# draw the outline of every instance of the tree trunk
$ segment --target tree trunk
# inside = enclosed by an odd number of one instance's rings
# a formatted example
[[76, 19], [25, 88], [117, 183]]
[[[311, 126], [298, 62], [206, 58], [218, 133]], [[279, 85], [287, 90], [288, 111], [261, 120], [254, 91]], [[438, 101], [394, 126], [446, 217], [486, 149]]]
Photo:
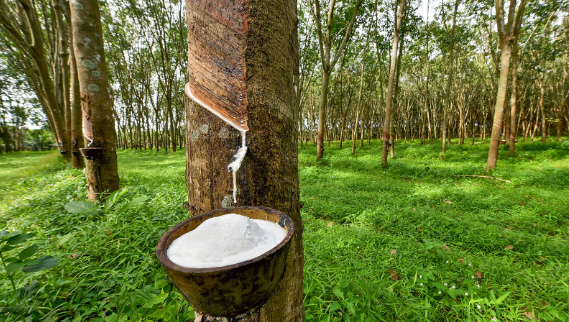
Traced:
[[383, 128], [383, 138], [382, 161], [382, 167], [387, 167], [387, 155], [389, 147], [389, 139], [391, 123], [391, 114], [393, 102], [393, 89], [397, 60], [397, 56], [399, 41], [399, 33], [405, 7], [405, 0], [401, 0], [398, 14], [397, 14], [394, 25], [394, 34], [389, 75], [386, 108], [385, 120]]
[[[447, 112], [451, 105], [451, 88], [452, 80], [454, 76], [454, 37], [456, 22], [456, 18], [458, 6], [460, 0], [455, 0], [455, 4], [453, 14], [453, 19], [450, 40], [449, 62], [450, 64], [446, 89], [446, 101], [443, 107], [442, 136], [442, 150], [443, 158], [446, 151], [446, 141], [448, 125], [448, 117]], [[449, 144], [450, 142], [450, 135], [449, 137]]]
[[109, 93], [110, 88], [105, 57], [103, 36], [98, 1], [94, 0], [85, 0], [81, 3], [75, 2], [71, 7], [73, 40], [81, 94], [81, 101], [85, 134], [91, 142], [89, 148], [101, 148], [101, 154], [93, 160], [87, 160], [87, 167], [88, 199], [104, 199], [106, 195], [119, 189], [119, 179], [117, 166], [115, 122], [112, 113], [112, 100]]
[[512, 45], [512, 83], [511, 98], [510, 102], [511, 106], [510, 117], [510, 132], [508, 137], [509, 145], [509, 153], [511, 157], [515, 157], [515, 140], [516, 136], [517, 104], [517, 83], [518, 61], [518, 48], [517, 39], [514, 39]]
[[[71, 131], [72, 153], [72, 164], [73, 168], [85, 168], [85, 163], [83, 157], [80, 153], [79, 149], [84, 147], [85, 140], [83, 136], [82, 121], [81, 100], [80, 87], [75, 56], [73, 46], [70, 46], [70, 79], [71, 95], [70, 99], [71, 111]], [[72, 38], [70, 43], [73, 43]]]
[[511, 48], [509, 42], [502, 45], [501, 61], [500, 66], [501, 68], [498, 86], [498, 90], [495, 108], [493, 124], [488, 158], [486, 172], [490, 172], [496, 168], [499, 149], [501, 131], [502, 119], [506, 96], [507, 93], [509, 69], [510, 64]]
[[[247, 100], [248, 130], [246, 137], [248, 152], [241, 168], [237, 173], [237, 205], [265, 206], [280, 210], [288, 214], [294, 220], [295, 230], [287, 260], [287, 269], [275, 292], [261, 310], [260, 321], [302, 321], [304, 317], [303, 296], [302, 288], [304, 255], [302, 241], [303, 224], [300, 215], [297, 132], [294, 108], [295, 96], [293, 78], [298, 68], [298, 54], [296, 1], [272, 0], [251, 0], [236, 4], [248, 18], [245, 42], [243, 46], [247, 48], [244, 61], [248, 77], [244, 94]], [[186, 180], [191, 216], [213, 209], [232, 206], [232, 177], [227, 167], [241, 142], [240, 134], [209, 111], [186, 98], [187, 133], [186, 138]], [[198, 0], [187, 0], [189, 47], [193, 44], [192, 40], [207, 30], [215, 31], [218, 36], [208, 37], [213, 46], [194, 50], [203, 50], [205, 54], [218, 48], [226, 48], [225, 36], [235, 35], [235, 32], [211, 17], [220, 16], [214, 7], [205, 7], [206, 13]], [[200, 21], [209, 21], [206, 30], [200, 25]], [[246, 23], [236, 18], [231, 24]], [[235, 321], [234, 317], [224, 317], [228, 320]], [[189, 69], [190, 74], [200, 72]]]
[[324, 143], [323, 137], [324, 127], [326, 123], [325, 116], [325, 111], [327, 104], [327, 99], [328, 91], [330, 76], [330, 71], [323, 70], [322, 87], [321, 93], [320, 104], [318, 115], [319, 118], [318, 123], [317, 146], [317, 160], [320, 160], [323, 156], [324, 147], [323, 143]]
[[540, 82], [540, 98], [539, 105], [541, 114], [542, 124], [541, 123], [542, 131], [542, 143], [546, 143], [547, 139], [546, 132], [546, 121], [544, 109], [544, 104], [545, 90], [544, 79], [545, 75], [542, 75]]
[[[362, 57], [361, 69], [360, 82], [360, 87], [358, 96], [358, 100], [356, 109], [355, 122], [352, 134], [352, 156], [355, 152], [356, 146], [357, 134], [361, 102], [364, 84], [364, 78], [365, 62], [369, 40], [369, 34], [370, 28], [368, 28], [368, 36], [366, 37], [366, 41]], [[362, 131], [363, 129], [363, 121], [362, 123]]]

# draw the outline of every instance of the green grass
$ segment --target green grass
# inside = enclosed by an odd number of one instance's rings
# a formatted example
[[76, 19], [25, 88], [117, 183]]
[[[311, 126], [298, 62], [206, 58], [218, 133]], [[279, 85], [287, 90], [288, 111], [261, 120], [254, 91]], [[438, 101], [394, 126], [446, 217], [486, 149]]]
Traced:
[[39, 169], [43, 165], [48, 164], [56, 159], [59, 154], [55, 151], [21, 151], [23, 152], [6, 153], [0, 154], [0, 185], [10, 183], [17, 179], [21, 178], [34, 171]]
[[[500, 321], [528, 320], [530, 314], [544, 321], [569, 321], [569, 150], [558, 143], [518, 143], [518, 158], [510, 158], [506, 150], [501, 151], [495, 176], [513, 183], [462, 175], [484, 175], [488, 144], [451, 145], [444, 159], [440, 159], [440, 143], [424, 145], [396, 143], [396, 156], [385, 170], [380, 167], [381, 142], [373, 141], [351, 155], [350, 146], [339, 150], [337, 141], [327, 148], [322, 162], [315, 162], [315, 148], [309, 144], [299, 153], [302, 211], [305, 227], [304, 240], [306, 260], [304, 290], [307, 321], [488, 321], [497, 316]], [[171, 285], [153, 254], [158, 239], [166, 229], [187, 216], [182, 204], [186, 199], [184, 179], [184, 152], [119, 151], [119, 170], [124, 193], [119, 200], [119, 206], [140, 195], [149, 196], [149, 201], [132, 209], [93, 215], [70, 215], [62, 207], [72, 200], [81, 200], [85, 194], [84, 174], [58, 161], [49, 163], [13, 182], [0, 200], [0, 229], [35, 232], [41, 255], [55, 256], [61, 264], [50, 271], [33, 275], [18, 275], [22, 287], [38, 279], [43, 287], [27, 303], [33, 321], [185, 321], [193, 318], [193, 312]], [[12, 301], [8, 282], [0, 283], [0, 306]], [[40, 163], [41, 156], [26, 156], [27, 160], [13, 159], [23, 167]], [[10, 170], [0, 156], [0, 182]], [[15, 320], [18, 316], [0, 315], [0, 320]]]

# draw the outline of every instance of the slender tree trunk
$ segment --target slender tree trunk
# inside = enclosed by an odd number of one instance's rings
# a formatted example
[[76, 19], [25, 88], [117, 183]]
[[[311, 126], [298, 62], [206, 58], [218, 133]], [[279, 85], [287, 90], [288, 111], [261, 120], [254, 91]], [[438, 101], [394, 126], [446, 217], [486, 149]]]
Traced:
[[547, 139], [546, 132], [546, 121], [544, 107], [545, 88], [544, 81], [545, 75], [542, 75], [540, 82], [540, 97], [539, 106], [541, 114], [542, 124], [541, 123], [542, 131], [542, 143], [546, 143]]
[[[356, 109], [355, 122], [352, 134], [352, 156], [355, 152], [356, 146], [357, 134], [361, 102], [364, 84], [364, 76], [365, 62], [369, 40], [369, 33], [370, 29], [368, 27], [368, 36], [366, 37], [366, 41], [362, 57], [361, 69], [360, 82], [360, 87], [358, 96], [358, 100]], [[363, 128], [363, 121], [362, 123], [362, 130]]]
[[[247, 50], [244, 55], [244, 63], [249, 76], [244, 94], [247, 98], [248, 130], [246, 137], [248, 152], [241, 168], [237, 173], [237, 205], [265, 206], [280, 210], [288, 214], [294, 221], [295, 231], [288, 254], [286, 271], [275, 292], [261, 310], [258, 320], [283, 322], [304, 321], [303, 292], [303, 274], [304, 254], [302, 242], [303, 225], [300, 215], [297, 132], [294, 108], [295, 94], [293, 78], [298, 68], [298, 53], [296, 1], [272, 0], [249, 0], [241, 12], [248, 20], [233, 16], [232, 24], [238, 25], [247, 24], [248, 28], [245, 32], [243, 45]], [[186, 180], [191, 216], [213, 209], [232, 206], [232, 175], [226, 168], [235, 152], [241, 145], [240, 134], [213, 114], [186, 98], [186, 113], [188, 129], [186, 139]], [[203, 50], [205, 54], [226, 44], [226, 40], [236, 32], [210, 17], [220, 15], [215, 6], [204, 9], [200, 1], [186, 0], [187, 10], [189, 47], [196, 43], [195, 39], [207, 30], [215, 31], [215, 35], [208, 38], [213, 47], [191, 50]], [[219, 317], [208, 317], [204, 320], [202, 315], [201, 321], [221, 321]], [[232, 317], [222, 317], [229, 321], [240, 321]], [[199, 22], [210, 21], [205, 29]], [[189, 68], [190, 76], [198, 72]]]
[[318, 121], [317, 148], [317, 160], [319, 160], [323, 157], [324, 145], [323, 146], [324, 140], [323, 141], [324, 128], [326, 123], [325, 116], [326, 118], [325, 110], [327, 105], [328, 87], [329, 87], [330, 73], [332, 71], [323, 70], [322, 87], [321, 93], [320, 104], [318, 115], [319, 119]]
[[[454, 75], [454, 36], [456, 23], [456, 19], [457, 11], [460, 0], [455, 0], [455, 4], [453, 14], [453, 19], [450, 39], [449, 64], [449, 70], [446, 89], [446, 100], [443, 106], [442, 134], [442, 150], [443, 158], [446, 151], [446, 138], [448, 134], [448, 112], [447, 112], [451, 105], [451, 99], [452, 95], [451, 90], [451, 86]], [[450, 142], [450, 135], [449, 140]]]
[[490, 146], [486, 170], [488, 172], [495, 170], [497, 161], [499, 149], [502, 119], [507, 90], [511, 52], [511, 48], [509, 42], [502, 45], [501, 61], [500, 66], [501, 68], [495, 109]]
[[509, 153], [511, 157], [515, 157], [515, 141], [517, 128], [516, 124], [517, 116], [517, 83], [518, 61], [518, 48], [517, 39], [512, 40], [512, 74], [511, 97], [510, 102], [511, 106], [510, 117], [510, 131], [508, 139], [509, 143]]
[[92, 141], [89, 147], [101, 148], [101, 154], [93, 160], [87, 160], [87, 171], [88, 199], [103, 199], [108, 194], [119, 189], [119, 179], [117, 166], [115, 122], [112, 113], [112, 100], [109, 93], [110, 88], [105, 57], [103, 36], [98, 1], [94, 0], [84, 0], [80, 3], [76, 2], [71, 7], [73, 42], [78, 70], [78, 76], [80, 85], [82, 110], [86, 136]]
[[[81, 100], [80, 87], [74, 50], [73, 46], [70, 46], [70, 83], [71, 91], [70, 95], [71, 115], [71, 130], [72, 154], [72, 166], [75, 168], [84, 168], [85, 164], [84, 159], [79, 150], [85, 146], [84, 141], [82, 125], [83, 125], [82, 119]], [[71, 44], [73, 40], [71, 36]]]
[[387, 155], [389, 147], [389, 138], [391, 123], [391, 116], [393, 101], [393, 89], [397, 60], [397, 56], [399, 41], [399, 34], [405, 7], [405, 0], [401, 0], [398, 13], [395, 20], [394, 27], [394, 34], [389, 75], [388, 84], [386, 108], [385, 120], [383, 130], [383, 138], [382, 161], [382, 167], [387, 167]]

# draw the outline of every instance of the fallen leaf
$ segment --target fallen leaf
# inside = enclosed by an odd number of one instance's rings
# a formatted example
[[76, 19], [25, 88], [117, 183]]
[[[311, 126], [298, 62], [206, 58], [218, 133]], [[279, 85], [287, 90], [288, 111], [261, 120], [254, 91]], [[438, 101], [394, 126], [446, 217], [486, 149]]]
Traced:
[[396, 252], [395, 248], [394, 250], [393, 248], [390, 253], [392, 255], [394, 255]]
[[394, 270], [390, 270], [390, 274], [392, 279], [395, 281], [399, 280], [399, 276], [397, 274]]
[[544, 307], [548, 305], [548, 303], [546, 301], [542, 300], [540, 304], [543, 308]]
[[311, 199], [317, 199], [317, 197], [313, 196], [311, 197], [309, 198]]
[[417, 211], [417, 210], [414, 206], [413, 211]]
[[503, 249], [508, 250], [513, 250], [514, 248], [514, 246], [510, 245], [508, 245]]
[[476, 271], [475, 274], [476, 277], [478, 278], [482, 278], [482, 273], [480, 271]]
[[524, 204], [525, 206], [525, 202], [524, 201], [520, 201], [520, 203], [519, 204], [523, 206]]
[[335, 224], [331, 221], [327, 223], [328, 228], [329, 227], [331, 227]]
[[545, 204], [546, 203], [544, 199], [542, 199], [539, 201], [543, 204]]
[[443, 249], [444, 247], [445, 251], [450, 252], [450, 248], [445, 244], [443, 244]]
[[462, 265], [464, 263], [464, 259], [462, 258], [460, 258], [459, 261]]
[[536, 321], [537, 320], [535, 316], [534, 316], [532, 312], [525, 312], [523, 315], [527, 317], [529, 319], [533, 321]]
[[424, 230], [423, 229], [422, 227], [418, 227], [416, 230], [418, 231], [416, 232], [420, 232]]
[[450, 201], [446, 199], [445, 198], [444, 203], [450, 204], [454, 203]]
[[537, 227], [537, 223], [533, 223], [533, 226], [536, 227]]

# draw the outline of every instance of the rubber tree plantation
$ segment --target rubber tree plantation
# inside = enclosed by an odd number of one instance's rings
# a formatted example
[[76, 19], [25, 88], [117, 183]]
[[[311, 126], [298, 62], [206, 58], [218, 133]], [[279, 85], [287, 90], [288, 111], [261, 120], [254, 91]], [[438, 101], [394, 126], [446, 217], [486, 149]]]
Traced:
[[115, 322], [138, 321], [239, 321], [243, 322], [328, 321], [569, 321], [569, 2], [558, 0], [465, 1], [461, 0], [274, 0], [96, 1], [0, 0], [0, 322], [32, 321]]

